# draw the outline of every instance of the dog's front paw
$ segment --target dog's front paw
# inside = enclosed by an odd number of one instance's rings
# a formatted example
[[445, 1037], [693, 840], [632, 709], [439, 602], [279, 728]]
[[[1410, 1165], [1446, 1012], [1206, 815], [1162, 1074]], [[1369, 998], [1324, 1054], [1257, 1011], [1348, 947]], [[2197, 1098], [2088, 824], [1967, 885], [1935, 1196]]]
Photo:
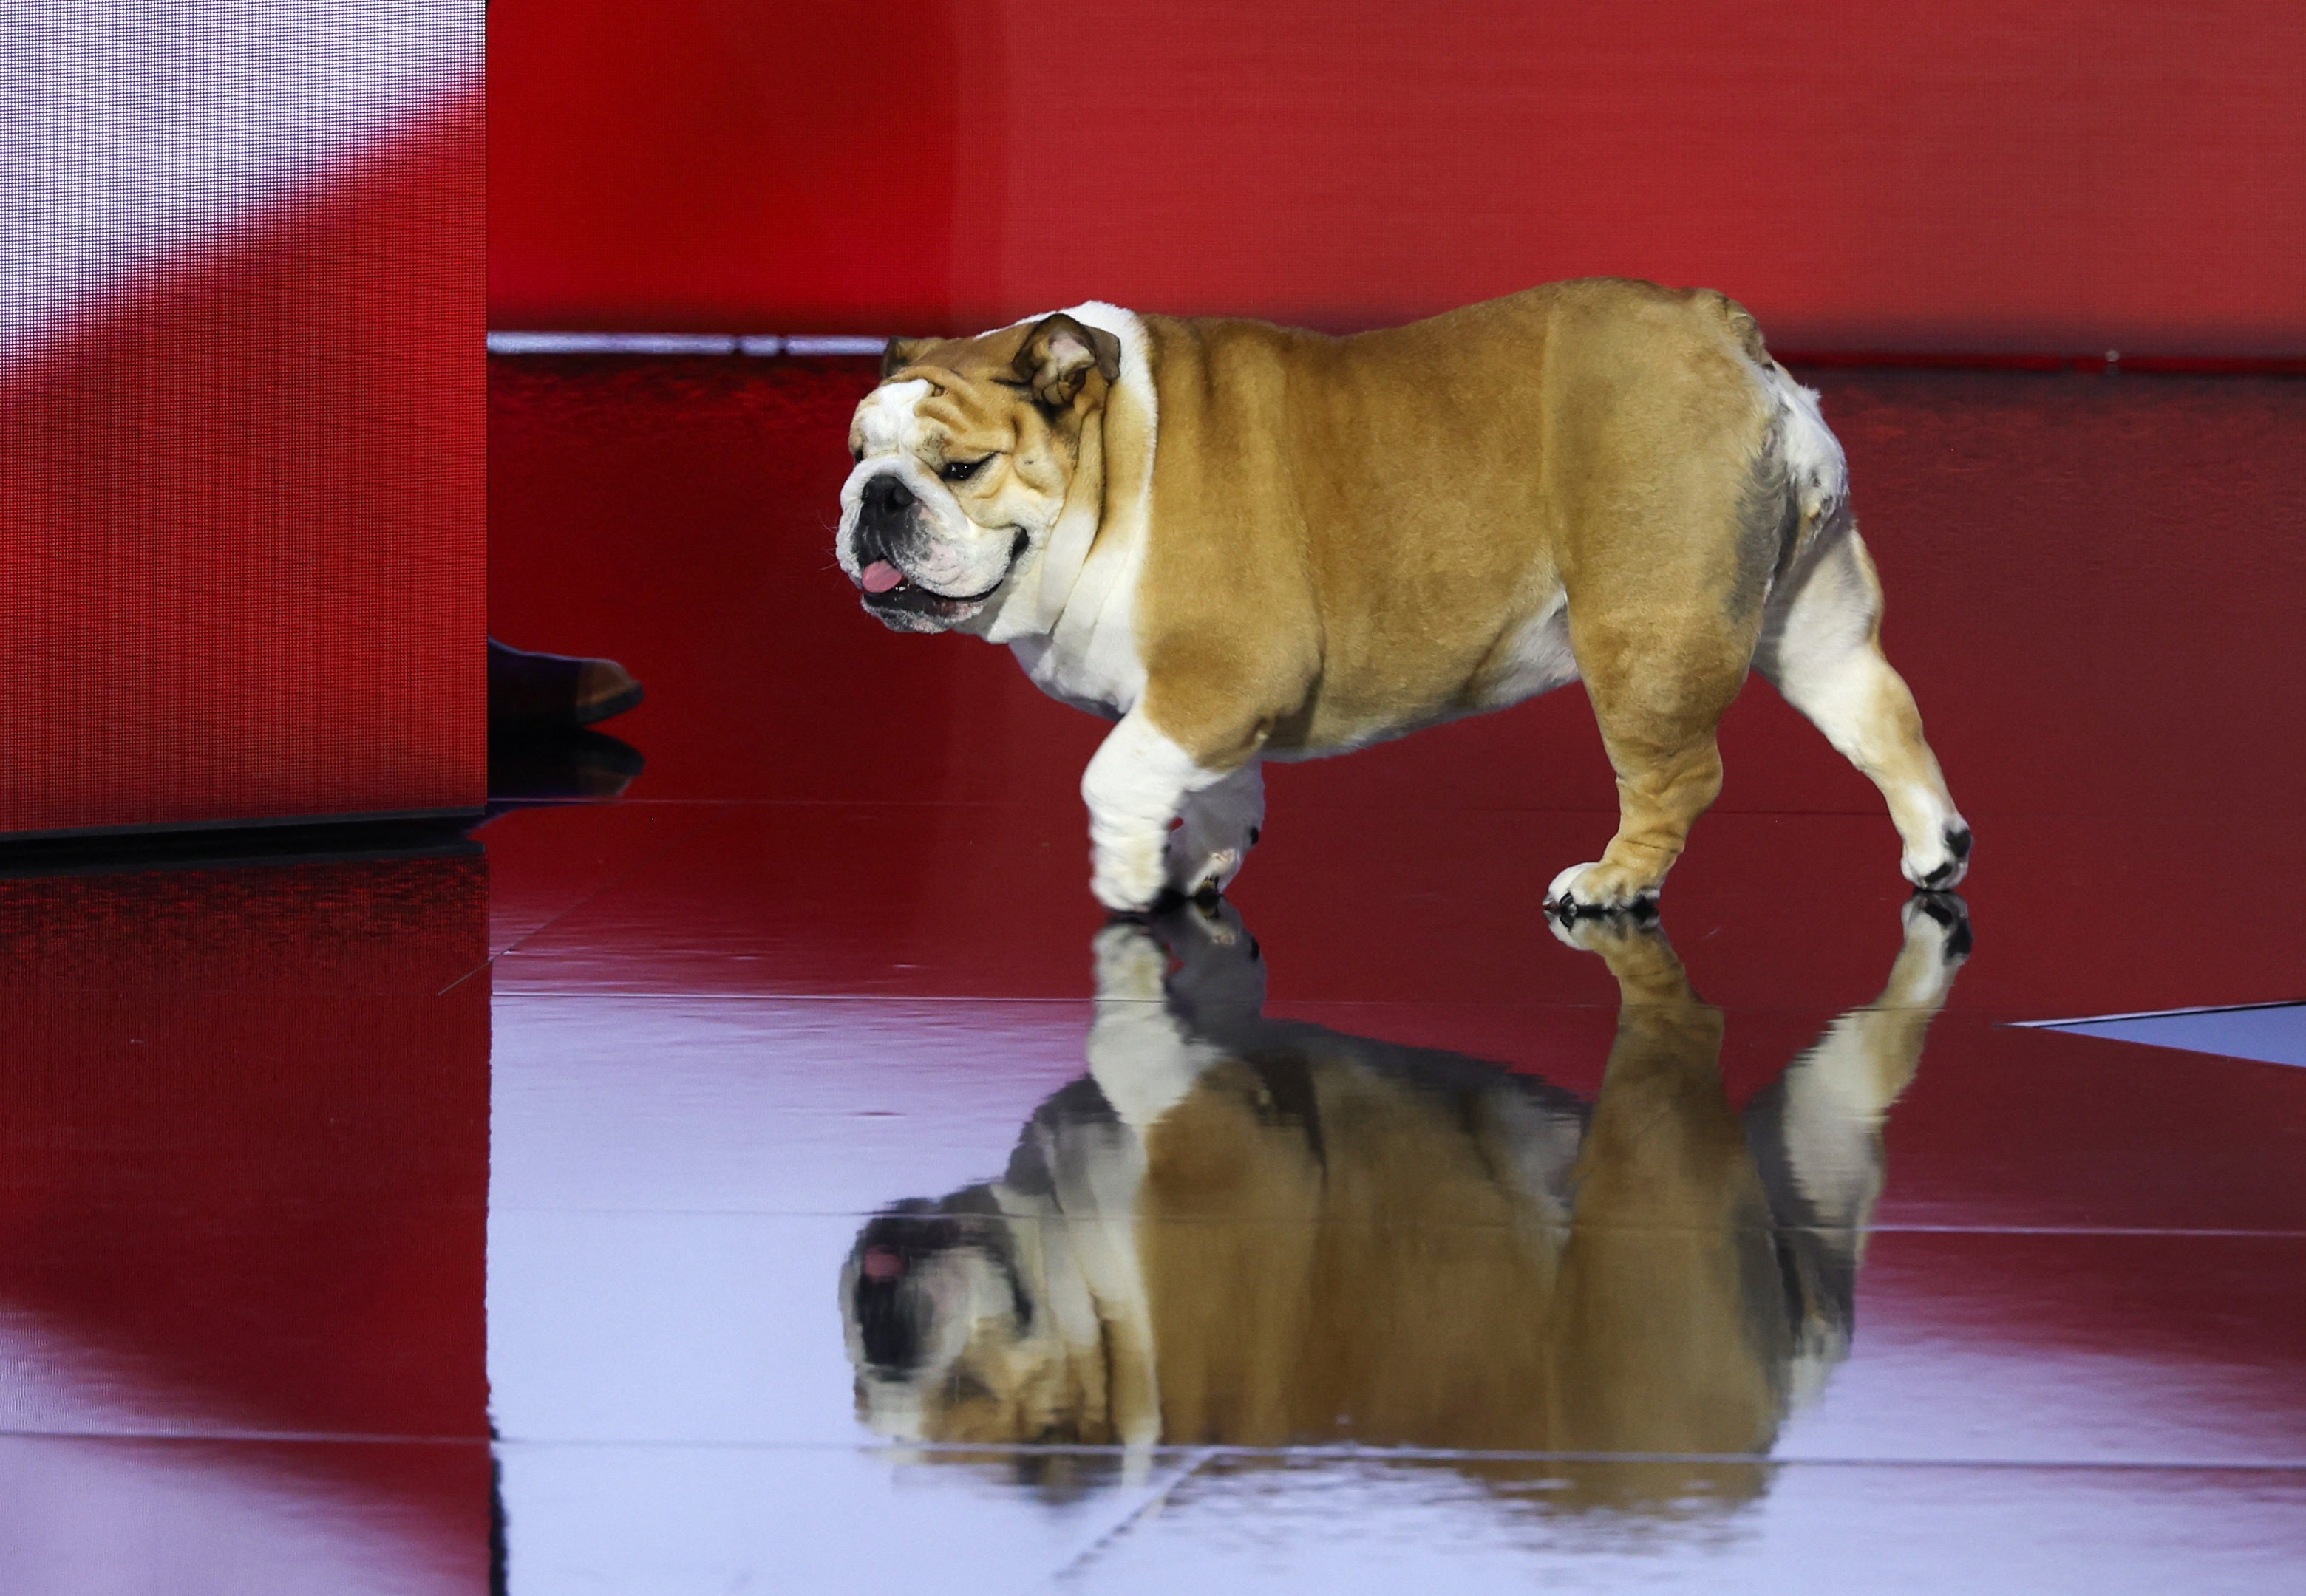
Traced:
[[1625, 865], [1594, 862], [1572, 866], [1556, 876], [1545, 892], [1545, 908], [1558, 915], [1571, 916], [1601, 913], [1654, 906], [1659, 895], [1659, 883]]
[[1162, 851], [1157, 844], [1149, 846], [1098, 847], [1094, 855], [1091, 891], [1106, 909], [1116, 913], [1137, 914], [1151, 910], [1161, 899], [1166, 886]]

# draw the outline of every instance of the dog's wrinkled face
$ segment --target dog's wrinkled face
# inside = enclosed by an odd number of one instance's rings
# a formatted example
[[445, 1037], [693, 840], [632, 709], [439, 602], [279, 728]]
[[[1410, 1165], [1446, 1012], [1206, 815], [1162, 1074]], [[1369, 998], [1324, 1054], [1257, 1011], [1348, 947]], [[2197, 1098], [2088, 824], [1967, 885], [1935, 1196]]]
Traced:
[[857, 407], [849, 439], [855, 466], [843, 488], [836, 551], [841, 566], [860, 590], [864, 608], [894, 630], [928, 632], [966, 627], [990, 613], [1046, 543], [1072, 486], [1083, 426], [1120, 371], [1120, 345], [1114, 336], [1062, 314], [970, 340], [894, 340], [884, 361], [883, 383]]
[[875, 1432], [897, 1439], [935, 1442], [1103, 1441], [1109, 1437], [1087, 1419], [1091, 1404], [1052, 1313], [1032, 1282], [1038, 1259], [1020, 1255], [1019, 1238], [981, 1188], [970, 1188], [941, 1203], [909, 1201], [867, 1223], [842, 1271], [841, 1293], [859, 1417]]

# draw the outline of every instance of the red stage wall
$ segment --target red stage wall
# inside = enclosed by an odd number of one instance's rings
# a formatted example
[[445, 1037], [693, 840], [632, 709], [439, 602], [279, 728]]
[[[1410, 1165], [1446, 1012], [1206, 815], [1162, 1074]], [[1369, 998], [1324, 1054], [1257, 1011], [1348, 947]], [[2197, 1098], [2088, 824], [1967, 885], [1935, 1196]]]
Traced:
[[1240, 312], [1340, 328], [1406, 317], [1562, 276], [1609, 272], [1718, 286], [1747, 302], [1781, 347], [2276, 355], [2306, 354], [2306, 10], [2253, 0], [1892, 0], [1888, 4], [1465, 1], [1405, 6], [1388, 0], [1117, 0], [1072, 8], [981, 0], [893, 0], [869, 6], [679, 0], [639, 8], [600, 0], [503, 0], [491, 26], [491, 324], [503, 327], [893, 332], [976, 328], [1091, 295], [1174, 312]]
[[474, 809], [485, 798], [484, 142], [477, 6], [443, 0], [362, 11], [334, 1], [301, 9], [159, 8], [127, 20], [56, 7], [25, 21], [26, 105], [0, 144], [0, 189], [27, 196], [28, 217], [7, 241], [30, 269], [0, 275], [0, 833]]

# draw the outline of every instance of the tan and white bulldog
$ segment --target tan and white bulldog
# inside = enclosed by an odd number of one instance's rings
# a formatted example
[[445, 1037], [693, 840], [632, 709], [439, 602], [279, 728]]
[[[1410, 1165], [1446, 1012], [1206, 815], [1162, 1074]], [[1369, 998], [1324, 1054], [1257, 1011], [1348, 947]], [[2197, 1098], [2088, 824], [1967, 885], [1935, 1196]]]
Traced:
[[1970, 844], [1908, 688], [1880, 651], [1881, 585], [1848, 511], [1845, 459], [1810, 393], [1770, 358], [1752, 316], [1719, 293], [1593, 278], [1550, 285], [1401, 328], [1338, 338], [1246, 320], [1176, 320], [1091, 303], [968, 339], [893, 341], [879, 387], [857, 409], [836, 552], [870, 612], [900, 631], [964, 630], [1008, 645], [1045, 691], [1119, 721], [1086, 771], [1097, 897], [1117, 911], [1223, 890], [1260, 832], [1262, 760], [1328, 755], [1584, 680], [1618, 777], [1621, 822], [1600, 859], [1561, 871], [1545, 897], [1560, 912], [1624, 909], [1652, 900], [1722, 781], [1715, 727], [1756, 667], [1882, 789], [1903, 841], [1903, 872], [1917, 887], [1949, 888], [1963, 876]]

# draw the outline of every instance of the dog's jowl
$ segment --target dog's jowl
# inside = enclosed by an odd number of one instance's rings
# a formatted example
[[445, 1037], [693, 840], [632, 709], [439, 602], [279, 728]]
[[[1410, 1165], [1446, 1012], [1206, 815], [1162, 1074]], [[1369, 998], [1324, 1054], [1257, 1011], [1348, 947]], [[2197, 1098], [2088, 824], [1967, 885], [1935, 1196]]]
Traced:
[[1963, 876], [1970, 844], [1907, 687], [1880, 651], [1881, 585], [1849, 516], [1844, 457], [1816, 403], [1769, 354], [1751, 315], [1718, 293], [1601, 278], [1551, 285], [1397, 329], [1338, 338], [1249, 321], [1170, 320], [1094, 303], [969, 339], [893, 342], [880, 385], [855, 413], [837, 552], [869, 612], [901, 631], [964, 630], [1008, 645], [1043, 689], [1119, 722], [1086, 771], [1096, 895], [1117, 911], [1223, 890], [1263, 825], [1260, 762], [1330, 755], [1584, 680], [1618, 779], [1620, 824], [1599, 859], [1560, 871], [1545, 899], [1562, 912], [1622, 909], [1653, 900], [1722, 780], [1715, 727], [1751, 669], [1758, 669], [1883, 791], [1915, 884], [1949, 888]]

